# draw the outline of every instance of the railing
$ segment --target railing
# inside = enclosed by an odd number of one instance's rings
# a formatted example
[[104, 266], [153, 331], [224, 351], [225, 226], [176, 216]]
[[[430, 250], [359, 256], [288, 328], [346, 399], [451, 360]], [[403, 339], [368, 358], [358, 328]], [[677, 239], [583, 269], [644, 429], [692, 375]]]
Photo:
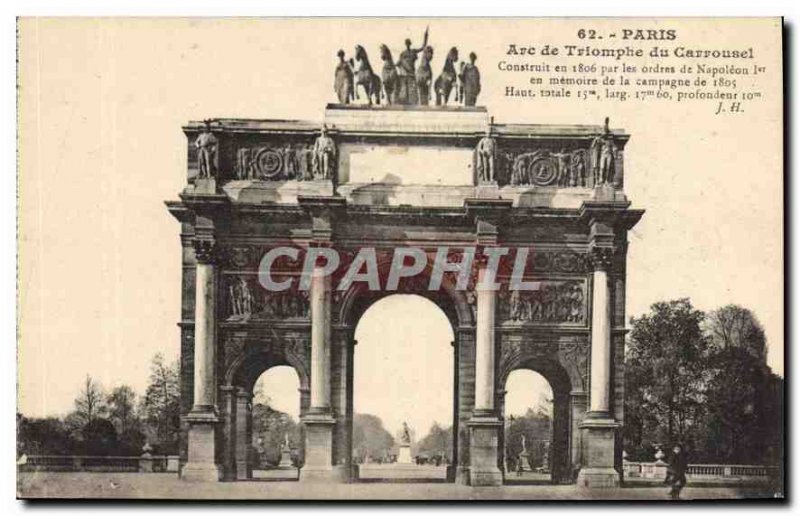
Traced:
[[[780, 472], [777, 467], [758, 465], [730, 465], [708, 464], [692, 464], [687, 466], [686, 476], [688, 481], [741, 482], [767, 482]], [[623, 470], [625, 478], [632, 480], [663, 481], [667, 475], [667, 464], [662, 461], [650, 462], [634, 462], [624, 461]]]
[[54, 471], [77, 472], [178, 472], [178, 456], [78, 456], [56, 455], [27, 455], [22, 457], [18, 463], [19, 471]]

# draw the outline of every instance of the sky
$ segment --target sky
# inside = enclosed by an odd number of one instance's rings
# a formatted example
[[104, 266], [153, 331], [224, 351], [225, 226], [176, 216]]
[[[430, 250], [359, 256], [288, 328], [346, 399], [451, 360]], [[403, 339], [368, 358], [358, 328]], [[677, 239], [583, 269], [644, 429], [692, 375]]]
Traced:
[[[296, 23], [256, 20], [44, 19], [21, 21], [19, 58], [20, 234], [18, 401], [20, 411], [31, 416], [67, 413], [86, 373], [108, 388], [124, 383], [143, 393], [151, 359], [156, 352], [176, 360], [179, 350], [180, 290], [179, 224], [168, 214], [163, 201], [176, 199], [185, 182], [187, 142], [180, 128], [189, 121], [215, 117], [268, 118], [321, 121], [325, 104], [334, 100], [332, 82], [337, 50], [360, 44], [370, 50], [385, 42], [398, 51], [407, 36], [418, 42], [428, 24], [437, 53], [432, 66], [438, 70], [444, 49], [457, 44], [462, 52], [476, 51], [484, 85], [480, 100], [498, 123], [601, 124], [605, 116], [632, 135], [625, 152], [626, 192], [634, 207], [647, 210], [642, 220], [629, 234], [627, 314], [640, 315], [658, 300], [689, 297], [696, 307], [708, 311], [732, 302], [752, 309], [767, 331], [769, 365], [783, 374], [783, 230], [780, 77], [780, 49], [763, 43], [756, 49], [771, 72], [761, 82], [765, 97], [740, 117], [721, 120], [696, 104], [658, 105], [599, 100], [590, 104], [504, 99], [502, 85], [512, 79], [491, 65], [503, 57], [509, 41], [570, 43], [581, 21], [506, 21], [501, 30], [474, 20], [381, 20], [368, 23], [355, 19]], [[680, 30], [686, 44], [735, 45], [742, 32], [736, 21], [721, 31], [710, 31], [699, 22], [684, 22]], [[426, 366], [416, 354], [407, 356], [410, 371]], [[369, 338], [363, 338], [363, 353], [369, 357]]]

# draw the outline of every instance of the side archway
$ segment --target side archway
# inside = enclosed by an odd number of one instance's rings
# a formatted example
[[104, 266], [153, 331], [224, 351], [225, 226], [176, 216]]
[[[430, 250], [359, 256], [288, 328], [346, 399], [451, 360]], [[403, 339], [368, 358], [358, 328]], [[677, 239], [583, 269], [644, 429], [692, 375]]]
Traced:
[[[254, 454], [253, 443], [253, 396], [256, 383], [263, 374], [276, 367], [289, 366], [296, 374], [299, 385], [298, 401], [300, 417], [309, 407], [309, 394], [308, 339], [299, 334], [278, 336], [275, 332], [268, 333], [260, 332], [239, 332], [225, 335], [222, 366], [220, 371], [219, 404], [222, 433], [222, 445], [218, 447], [223, 479], [228, 481], [253, 479]], [[296, 453], [302, 461], [304, 454], [304, 441], [302, 433]]]
[[[570, 448], [572, 438], [570, 424], [570, 395], [572, 388], [569, 376], [563, 367], [557, 360], [550, 358], [521, 358], [514, 363], [501, 365], [501, 372], [498, 384], [503, 387], [498, 390], [498, 398], [497, 403], [504, 421], [506, 417], [505, 408], [506, 385], [510, 375], [513, 371], [530, 370], [542, 376], [550, 386], [553, 398], [552, 437], [549, 449], [549, 466], [552, 484], [571, 483], [572, 479], [571, 471]], [[501, 449], [505, 450], [505, 424], [504, 430], [501, 434], [500, 444]], [[498, 465], [505, 472], [506, 466], [502, 453]], [[533, 392], [531, 394], [533, 403]]]

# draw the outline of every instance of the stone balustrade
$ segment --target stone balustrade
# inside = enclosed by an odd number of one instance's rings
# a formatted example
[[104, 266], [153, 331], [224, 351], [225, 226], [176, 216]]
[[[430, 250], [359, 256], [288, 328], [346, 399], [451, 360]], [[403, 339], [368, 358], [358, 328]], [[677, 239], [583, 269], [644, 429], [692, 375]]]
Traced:
[[53, 471], [76, 472], [173, 472], [178, 473], [179, 457], [169, 455], [150, 455], [145, 456], [117, 456], [29, 455], [23, 456], [18, 465], [19, 471]]
[[[752, 483], [767, 482], [779, 472], [777, 467], [761, 465], [733, 465], [711, 464], [689, 464], [687, 468], [687, 482]], [[640, 481], [663, 482], [667, 475], [667, 465], [664, 461], [646, 462], [636, 462], [624, 461], [623, 466], [625, 480]]]

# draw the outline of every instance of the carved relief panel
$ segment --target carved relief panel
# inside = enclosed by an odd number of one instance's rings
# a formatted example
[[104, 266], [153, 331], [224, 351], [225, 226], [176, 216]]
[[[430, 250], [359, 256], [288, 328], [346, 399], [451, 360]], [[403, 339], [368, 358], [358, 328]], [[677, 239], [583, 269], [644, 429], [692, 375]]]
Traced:
[[571, 280], [551, 280], [539, 281], [537, 290], [517, 290], [501, 292], [498, 301], [498, 319], [503, 322], [526, 324], [562, 325], [585, 326], [587, 322], [587, 296], [585, 280], [579, 279]]
[[588, 380], [589, 368], [589, 349], [588, 338], [581, 336], [568, 336], [566, 337], [560, 337], [558, 351], [559, 360], [569, 376], [572, 384], [573, 391], [582, 391], [587, 392], [589, 387]]
[[530, 152], [523, 152], [515, 155], [511, 153], [504, 155], [507, 174], [511, 185], [520, 185], [570, 187], [587, 187], [590, 183], [587, 173], [590, 169], [587, 149], [581, 149], [570, 151], [563, 149], [555, 152], [544, 148]]
[[592, 138], [583, 138], [579, 140], [565, 140], [561, 142], [530, 140], [522, 144], [500, 139], [495, 155], [498, 183], [516, 186], [568, 188], [589, 188], [606, 183], [617, 188], [622, 188], [622, 152], [614, 137], [608, 134], [602, 134]]
[[223, 315], [228, 320], [269, 319], [291, 319], [308, 320], [310, 311], [310, 306], [307, 291], [292, 289], [281, 291], [268, 291], [261, 286], [256, 275], [229, 274], [225, 276], [223, 297], [225, 301]]
[[221, 355], [219, 363], [220, 370], [218, 372], [221, 384], [254, 381], [266, 369], [278, 364], [288, 364], [296, 370], [302, 387], [308, 387], [310, 363], [310, 343], [308, 337], [300, 332], [292, 331], [235, 330], [223, 332]]
[[313, 149], [312, 145], [287, 143], [282, 145], [258, 146], [239, 147], [236, 151], [235, 178], [239, 180], [247, 179], [268, 181], [289, 180], [308, 180], [313, 178]]

